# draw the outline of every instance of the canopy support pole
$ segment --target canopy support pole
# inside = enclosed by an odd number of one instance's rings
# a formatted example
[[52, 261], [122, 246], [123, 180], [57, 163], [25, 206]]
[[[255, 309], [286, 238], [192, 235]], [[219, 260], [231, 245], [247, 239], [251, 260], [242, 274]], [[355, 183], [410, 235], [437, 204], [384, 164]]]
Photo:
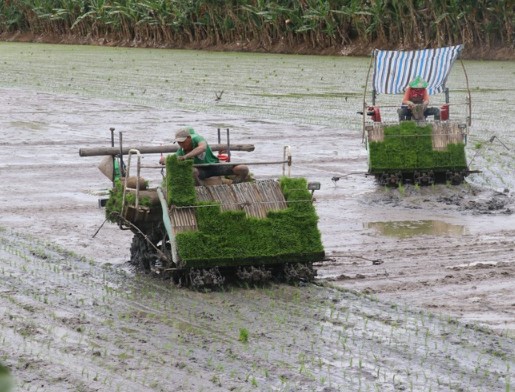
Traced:
[[467, 91], [468, 95], [467, 99], [468, 107], [467, 126], [471, 126], [472, 111], [471, 108], [472, 103], [471, 100], [471, 94], [469, 84], [468, 75], [467, 73], [462, 59], [460, 57], [460, 62], [465, 76], [466, 84]]
[[[368, 83], [370, 76], [370, 71], [371, 71], [374, 58], [374, 54], [372, 51], [371, 61], [370, 59], [369, 68], [367, 74], [366, 82], [365, 86], [363, 99], [362, 114], [362, 143], [366, 142], [365, 141], [365, 122], [367, 114], [366, 96], [367, 92]], [[375, 91], [374, 89], [373, 98], [373, 103], [375, 106]]]

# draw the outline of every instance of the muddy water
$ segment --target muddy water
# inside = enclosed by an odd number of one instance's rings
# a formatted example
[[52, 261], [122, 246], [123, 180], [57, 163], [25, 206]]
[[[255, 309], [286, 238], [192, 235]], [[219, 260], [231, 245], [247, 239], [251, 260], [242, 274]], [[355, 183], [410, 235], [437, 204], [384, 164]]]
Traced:
[[425, 235], [434, 235], [438, 236], [455, 235], [460, 235], [465, 234], [465, 227], [462, 225], [455, 225], [443, 221], [433, 220], [427, 220], [425, 221], [399, 221], [377, 222], [369, 222], [364, 225], [368, 229], [372, 229], [384, 236], [391, 236], [401, 238]]
[[[368, 58], [265, 55], [0, 43], [0, 83], [0, 131], [2, 135], [0, 171], [3, 183], [0, 193], [0, 225], [26, 235], [30, 234], [90, 260], [93, 265], [110, 264], [123, 266], [129, 255], [131, 235], [108, 223], [93, 237], [105, 218], [97, 205], [97, 195], [111, 185], [96, 168], [101, 158], [79, 158], [78, 148], [110, 145], [109, 126], [122, 132], [125, 145], [160, 144], [171, 139], [176, 128], [187, 125], [195, 127], [210, 141], [216, 141], [216, 128], [231, 128], [231, 142], [256, 144], [254, 153], [233, 153], [236, 160], [274, 161], [283, 156], [283, 146], [290, 145], [293, 156], [292, 174], [320, 182], [323, 188], [315, 193], [320, 229], [329, 260], [318, 267], [320, 281], [370, 294], [376, 299], [392, 301], [408, 310], [419, 308], [447, 317], [451, 315], [472, 326], [478, 323], [494, 328], [498, 333], [512, 335], [515, 328], [514, 292], [515, 259], [514, 170], [515, 132], [512, 120], [515, 106], [507, 104], [514, 89], [514, 62], [465, 62], [473, 98], [473, 125], [467, 148], [469, 158], [482, 173], [469, 176], [465, 185], [458, 187], [438, 186], [426, 188], [383, 189], [363, 174], [367, 168], [367, 153], [361, 142], [361, 118], [355, 114], [362, 105]], [[449, 80], [449, 87], [459, 89], [450, 98], [465, 103], [464, 78], [457, 63]], [[255, 166], [250, 168], [256, 177], [279, 177], [280, 166]], [[303, 382], [296, 380], [282, 389], [279, 381], [265, 383], [272, 390], [293, 390]], [[159, 170], [143, 173], [155, 186], [162, 180]], [[405, 357], [385, 366], [394, 372], [410, 362]], [[343, 376], [332, 379], [335, 385], [357, 386]], [[246, 376], [246, 384], [235, 384], [243, 390], [252, 388], [252, 379]], [[213, 365], [193, 366], [193, 360], [183, 359], [198, 372]], [[421, 388], [437, 385], [435, 373]], [[159, 155], [144, 157], [145, 163], [158, 162]], [[465, 375], [473, 372], [464, 355]], [[480, 390], [490, 390], [489, 385], [474, 381]], [[347, 366], [355, 369], [357, 359], [348, 358]], [[386, 104], [397, 105], [396, 101], [380, 97]], [[74, 292], [74, 282], [61, 283]], [[383, 381], [381, 390], [395, 387]], [[458, 104], [452, 113], [463, 116]], [[73, 314], [72, 304], [67, 303], [64, 308]], [[320, 380], [331, 379], [329, 375], [320, 373]], [[449, 383], [440, 390], [454, 389]], [[251, 316], [241, 324], [250, 324]]]
[[[355, 112], [361, 110], [369, 65], [369, 58], [357, 58], [252, 54], [70, 46], [62, 46], [1, 43], [0, 86], [10, 88], [28, 88], [33, 91], [48, 92], [134, 103], [166, 110], [170, 121], [176, 115], [168, 111], [184, 110], [196, 112], [184, 121], [207, 129], [214, 125], [229, 126], [235, 130], [234, 138], [271, 137], [260, 122], [275, 122], [272, 134], [285, 139], [276, 141], [275, 146], [285, 141], [299, 149], [297, 156], [314, 159], [317, 151], [320, 158], [329, 158], [335, 165], [333, 172], [346, 174], [366, 169], [365, 152], [360, 142], [361, 118]], [[468, 149], [472, 168], [482, 170], [483, 174], [472, 176], [471, 182], [497, 189], [514, 188], [512, 164], [515, 141], [515, 108], [510, 103], [510, 96], [515, 89], [515, 64], [511, 62], [485, 62], [465, 61], [466, 76], [460, 63], [455, 64], [447, 84], [450, 89], [451, 115], [462, 120], [468, 115], [465, 89], [468, 83], [472, 93], [472, 126]], [[399, 96], [379, 96], [378, 103], [384, 106], [383, 118], [394, 119]], [[294, 126], [303, 125], [310, 136], [329, 133], [331, 142], [318, 145], [303, 139]], [[361, 165], [348, 168], [334, 157], [338, 153], [348, 159], [360, 160]], [[113, 125], [126, 132], [135, 130], [128, 121], [121, 124], [113, 117], [105, 126]], [[434, 104], [443, 103], [443, 95], [433, 97]], [[42, 124], [28, 122], [25, 126], [36, 129]], [[141, 135], [134, 134], [135, 139], [141, 139]], [[68, 116], [63, 121], [74, 120]], [[150, 117], [149, 124], [155, 127]]]

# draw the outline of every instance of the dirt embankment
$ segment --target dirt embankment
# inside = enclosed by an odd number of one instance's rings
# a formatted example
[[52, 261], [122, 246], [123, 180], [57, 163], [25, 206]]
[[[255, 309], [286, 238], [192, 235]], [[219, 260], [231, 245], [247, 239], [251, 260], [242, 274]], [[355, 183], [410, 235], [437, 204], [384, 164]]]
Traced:
[[[179, 49], [189, 49], [198, 50], [244, 52], [290, 54], [319, 55], [369, 56], [374, 48], [391, 49], [400, 49], [396, 46], [386, 46], [382, 44], [365, 44], [361, 42], [354, 42], [344, 45], [338, 45], [328, 48], [318, 48], [305, 44], [292, 47], [280, 40], [270, 45], [265, 45], [261, 42], [250, 41], [246, 42], [237, 42], [215, 45], [208, 41], [197, 43], [180, 43], [176, 45], [166, 44], [156, 44], [143, 41], [133, 40], [129, 41], [107, 36], [102, 38], [86, 37], [81, 37], [73, 35], [58, 36], [53, 34], [38, 34], [17, 32], [0, 34], [0, 41], [25, 42], [35, 42], [55, 44], [68, 44], [91, 45], [118, 47], [158, 48]], [[504, 47], [498, 48], [488, 48], [470, 47], [466, 45], [461, 57], [465, 59], [480, 60], [515, 60], [515, 48]], [[399, 48], [409, 50], [415, 48]]]

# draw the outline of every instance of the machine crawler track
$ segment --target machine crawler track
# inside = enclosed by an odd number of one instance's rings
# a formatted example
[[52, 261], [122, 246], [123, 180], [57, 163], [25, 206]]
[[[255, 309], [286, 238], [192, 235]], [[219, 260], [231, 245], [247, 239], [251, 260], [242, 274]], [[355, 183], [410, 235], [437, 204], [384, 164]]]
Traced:
[[158, 277], [169, 279], [178, 286], [196, 289], [217, 289], [229, 284], [261, 285], [272, 282], [294, 284], [314, 281], [317, 274], [311, 263], [291, 263], [271, 265], [255, 266], [198, 268], [163, 268], [156, 248], [161, 249], [158, 235], [154, 234], [153, 246], [150, 243], [152, 236], [144, 236], [139, 233], [135, 233], [131, 245], [131, 257], [129, 263], [138, 270], [145, 273], [151, 273]]

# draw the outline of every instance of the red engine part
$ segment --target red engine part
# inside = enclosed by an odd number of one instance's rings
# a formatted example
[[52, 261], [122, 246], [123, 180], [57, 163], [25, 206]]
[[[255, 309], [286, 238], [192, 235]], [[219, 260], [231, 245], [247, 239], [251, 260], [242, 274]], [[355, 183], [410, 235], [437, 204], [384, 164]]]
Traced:
[[441, 106], [440, 111], [440, 119], [441, 121], [445, 121], [449, 119], [449, 104], [445, 104]]
[[230, 162], [230, 158], [229, 155], [223, 152], [219, 152], [217, 156], [217, 158], [221, 161], [226, 162]]
[[372, 121], [377, 122], [381, 122], [381, 118], [380, 109], [378, 106], [369, 106], [367, 109], [367, 115], [371, 117]]

